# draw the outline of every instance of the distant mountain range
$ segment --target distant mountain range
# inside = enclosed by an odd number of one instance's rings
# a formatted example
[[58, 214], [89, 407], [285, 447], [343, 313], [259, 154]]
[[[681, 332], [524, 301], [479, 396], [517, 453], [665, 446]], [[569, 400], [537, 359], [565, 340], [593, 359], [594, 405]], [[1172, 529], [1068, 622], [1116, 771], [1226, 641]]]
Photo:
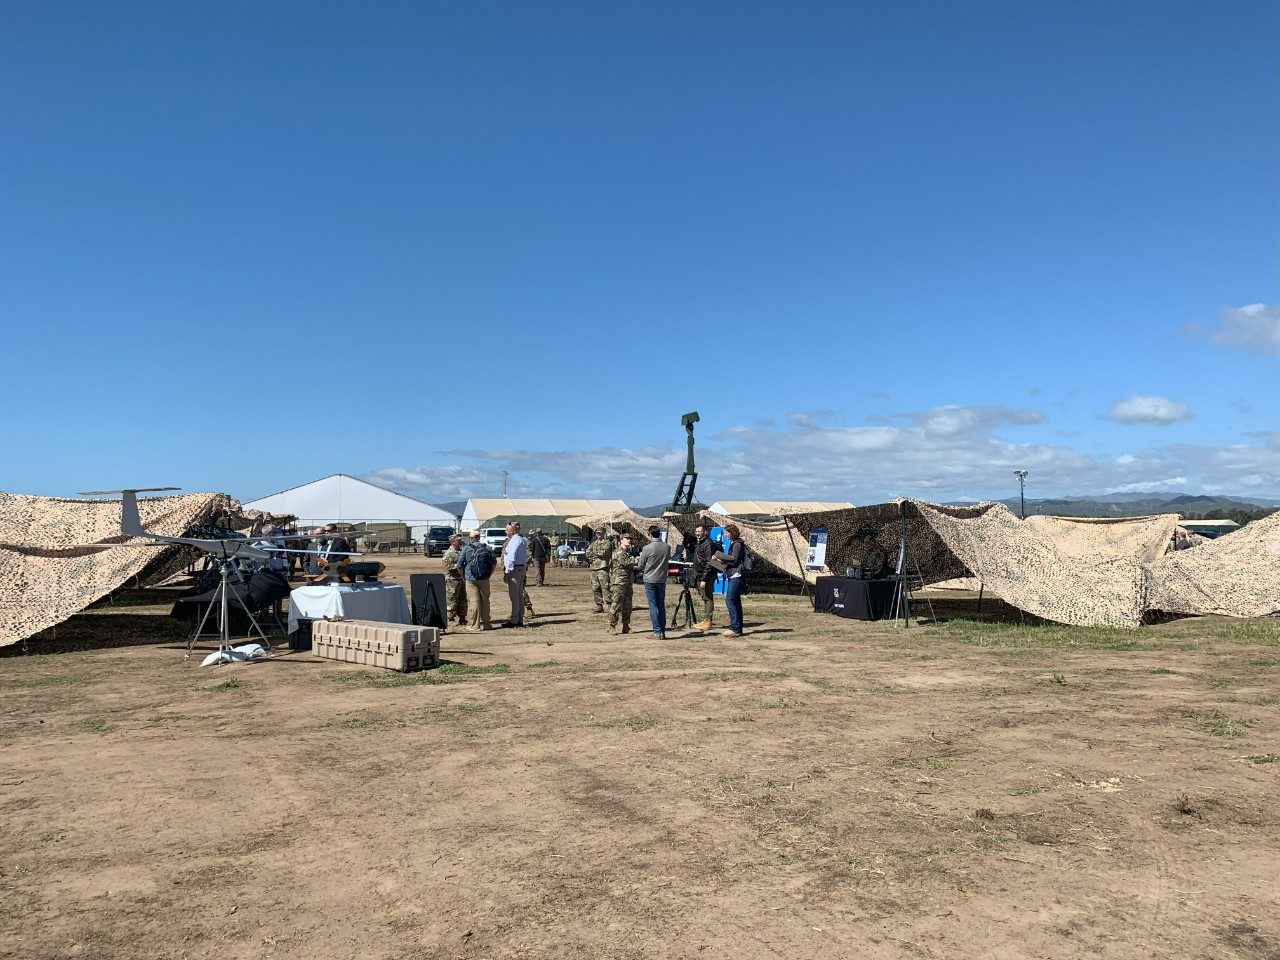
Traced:
[[1263, 507], [1280, 507], [1280, 499], [1237, 495], [1223, 495], [1219, 497], [1173, 492], [1143, 492], [1141, 493], [1115, 493], [1074, 496], [1065, 496], [1056, 499], [1064, 501], [1090, 501], [1100, 503], [1123, 503], [1144, 501], [1173, 502], [1207, 499], [1219, 499], [1237, 504], [1242, 504]]
[[[1168, 493], [1149, 493], [1139, 494], [1120, 493], [1086, 496], [1070, 496], [1053, 499], [1026, 499], [1026, 511], [1028, 515], [1038, 514], [1062, 516], [1117, 517], [1175, 513], [1185, 516], [1200, 515], [1213, 512], [1244, 511], [1249, 512], [1280, 507], [1280, 500], [1272, 498], [1238, 497]], [[1019, 498], [1008, 498], [1000, 501], [1016, 513], [1020, 509]]]

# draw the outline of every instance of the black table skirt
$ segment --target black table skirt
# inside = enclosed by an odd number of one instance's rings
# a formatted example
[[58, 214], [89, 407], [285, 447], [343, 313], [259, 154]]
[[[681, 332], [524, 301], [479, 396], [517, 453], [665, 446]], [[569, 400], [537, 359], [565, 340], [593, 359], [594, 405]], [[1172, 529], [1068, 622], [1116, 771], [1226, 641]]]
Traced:
[[847, 618], [868, 621], [884, 619], [891, 617], [896, 579], [862, 580], [831, 576], [816, 578], [814, 594], [814, 610]]

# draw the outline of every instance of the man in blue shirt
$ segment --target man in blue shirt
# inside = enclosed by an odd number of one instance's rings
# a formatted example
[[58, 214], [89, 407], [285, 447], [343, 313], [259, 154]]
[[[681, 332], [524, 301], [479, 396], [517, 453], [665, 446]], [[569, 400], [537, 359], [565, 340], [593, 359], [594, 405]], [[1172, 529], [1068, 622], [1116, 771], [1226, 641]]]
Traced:
[[513, 522], [506, 525], [507, 540], [503, 549], [503, 559], [504, 580], [507, 584], [511, 606], [511, 614], [503, 626], [512, 627], [522, 627], [524, 610], [524, 583], [528, 552], [527, 542], [520, 532], [520, 524]]

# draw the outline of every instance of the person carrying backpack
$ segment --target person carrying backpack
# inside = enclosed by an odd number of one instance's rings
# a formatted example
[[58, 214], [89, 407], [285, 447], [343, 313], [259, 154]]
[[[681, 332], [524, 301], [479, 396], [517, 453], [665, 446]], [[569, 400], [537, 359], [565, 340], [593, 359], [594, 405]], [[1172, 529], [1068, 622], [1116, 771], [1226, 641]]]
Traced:
[[741, 596], [744, 580], [744, 574], [751, 569], [752, 563], [749, 551], [742, 540], [739, 528], [731, 523], [724, 526], [724, 531], [729, 540], [725, 548], [725, 567], [723, 571], [725, 586], [724, 598], [729, 620], [729, 629], [724, 632], [722, 636], [733, 637], [743, 637], [743, 616]]
[[469, 629], [477, 632], [492, 629], [490, 618], [490, 579], [498, 562], [491, 548], [481, 541], [479, 529], [470, 532], [470, 543], [462, 550], [456, 565], [464, 578], [470, 614]]

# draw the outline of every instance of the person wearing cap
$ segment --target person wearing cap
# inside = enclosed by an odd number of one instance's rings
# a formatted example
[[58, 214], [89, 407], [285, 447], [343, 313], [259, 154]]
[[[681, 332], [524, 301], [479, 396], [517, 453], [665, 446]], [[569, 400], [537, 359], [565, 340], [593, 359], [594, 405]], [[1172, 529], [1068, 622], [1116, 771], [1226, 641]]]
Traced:
[[442, 557], [446, 578], [446, 624], [465, 625], [467, 617], [467, 599], [464, 576], [457, 566], [463, 547], [463, 537], [456, 533], [449, 539], [449, 545]]
[[545, 570], [548, 557], [550, 553], [550, 545], [540, 528], [535, 530], [533, 534], [528, 540], [528, 561], [532, 572], [533, 586], [543, 586], [545, 581]]
[[603, 613], [611, 602], [610, 569], [613, 545], [606, 535], [606, 528], [602, 526], [595, 530], [595, 539], [586, 547], [585, 556], [589, 566], [596, 613]]
[[490, 619], [490, 584], [488, 578], [478, 578], [476, 567], [473, 562], [481, 552], [488, 552], [491, 559], [493, 553], [488, 546], [482, 542], [479, 529], [470, 531], [470, 542], [463, 549], [455, 565], [464, 576], [468, 606], [470, 610], [470, 622], [469, 629], [476, 632], [493, 629]]
[[633, 603], [633, 574], [637, 560], [632, 551], [631, 536], [624, 534], [620, 539], [617, 547], [612, 554], [610, 574], [611, 584], [611, 603], [609, 613], [609, 629], [611, 634], [630, 634], [630, 622]]

